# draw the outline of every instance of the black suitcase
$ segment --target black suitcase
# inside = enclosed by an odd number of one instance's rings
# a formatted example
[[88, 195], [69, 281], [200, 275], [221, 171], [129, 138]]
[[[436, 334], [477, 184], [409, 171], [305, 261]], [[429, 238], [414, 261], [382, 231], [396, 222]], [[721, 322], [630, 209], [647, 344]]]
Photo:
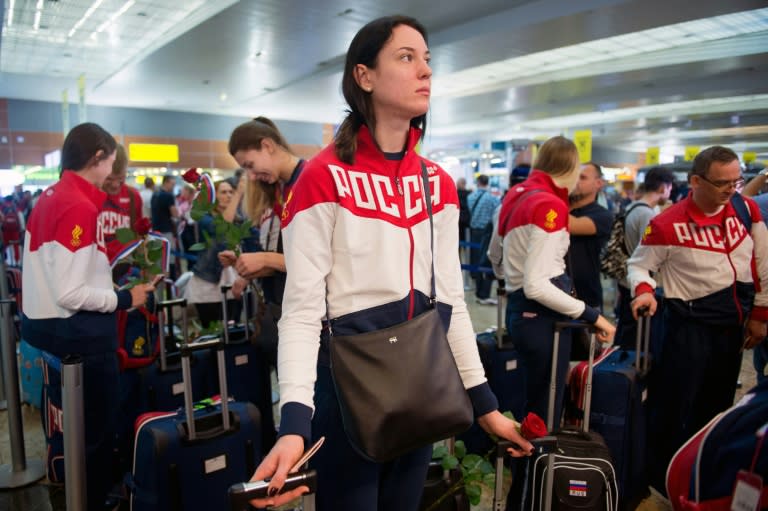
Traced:
[[560, 334], [562, 330], [572, 328], [590, 328], [590, 345], [584, 409], [585, 415], [581, 430], [560, 430], [553, 434], [557, 439], [557, 450], [551, 454], [537, 453], [526, 460], [524, 469], [518, 481], [513, 481], [513, 490], [508, 501], [508, 509], [560, 511], [585, 510], [618, 511], [618, 488], [609, 450], [600, 434], [589, 431], [589, 423], [592, 387], [592, 369], [596, 344], [594, 329], [582, 323], [572, 322], [557, 322], [555, 327], [552, 368], [547, 423], [548, 430], [553, 431], [556, 368]]
[[[500, 280], [497, 290], [498, 301], [497, 310], [497, 327], [495, 331], [491, 330], [479, 333], [477, 337], [478, 349], [488, 383], [498, 400], [500, 412], [511, 411], [517, 420], [521, 420], [526, 397], [525, 386], [525, 379], [519, 361], [519, 355], [504, 326], [504, 314], [505, 294], [504, 283]], [[494, 449], [494, 442], [482, 428], [475, 421], [468, 431], [456, 438], [464, 442], [468, 452], [483, 455]]]

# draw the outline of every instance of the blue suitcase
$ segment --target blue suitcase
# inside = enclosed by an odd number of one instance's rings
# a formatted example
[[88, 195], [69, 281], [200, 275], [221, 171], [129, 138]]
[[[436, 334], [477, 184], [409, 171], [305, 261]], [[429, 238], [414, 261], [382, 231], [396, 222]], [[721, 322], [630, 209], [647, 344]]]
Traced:
[[197, 351], [214, 349], [217, 353], [220, 390], [222, 397], [227, 395], [226, 372], [222, 339], [213, 339], [202, 342], [182, 345], [181, 350], [184, 385], [184, 409], [177, 412], [153, 417], [140, 423], [136, 432], [132, 475], [130, 482], [132, 511], [164, 511], [171, 510], [188, 511], [222, 509], [227, 507], [227, 490], [232, 485], [250, 478], [261, 458], [260, 412], [252, 403], [233, 402], [223, 399], [217, 404], [193, 405], [190, 379], [192, 354]]
[[[499, 401], [499, 409], [502, 413], [510, 410], [517, 420], [522, 420], [525, 403], [525, 380], [519, 360], [519, 355], [508, 336], [504, 334], [504, 298], [505, 294], [504, 285], [500, 283], [498, 290], [497, 329], [479, 333], [477, 337], [477, 343], [480, 356], [489, 385]], [[484, 455], [495, 448], [495, 443], [481, 427], [475, 421], [468, 431], [456, 438], [463, 440], [468, 452]]]
[[[262, 446], [265, 451], [269, 451], [276, 441], [276, 432], [272, 409], [272, 396], [269, 363], [267, 358], [258, 345], [252, 343], [248, 320], [248, 293], [243, 293], [243, 309], [246, 317], [242, 324], [227, 323], [227, 328], [223, 330], [225, 346], [226, 371], [229, 376], [229, 390], [230, 396], [239, 401], [248, 401], [256, 405], [261, 413], [262, 421]], [[222, 301], [223, 317], [228, 318], [226, 295], [231, 286], [222, 286]], [[216, 363], [212, 358], [210, 363]]]
[[19, 354], [19, 373], [21, 384], [21, 400], [40, 410], [43, 391], [43, 365], [42, 352], [22, 339], [19, 344], [18, 352]]

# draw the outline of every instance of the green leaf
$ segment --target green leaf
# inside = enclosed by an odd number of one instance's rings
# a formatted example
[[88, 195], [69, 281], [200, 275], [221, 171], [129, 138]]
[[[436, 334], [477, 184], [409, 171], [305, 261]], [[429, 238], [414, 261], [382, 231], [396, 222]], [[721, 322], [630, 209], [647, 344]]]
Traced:
[[477, 469], [484, 459], [480, 456], [475, 454], [468, 454], [462, 461], [463, 466], [470, 470]]
[[495, 475], [495, 471], [494, 473], [488, 474], [483, 475], [483, 484], [484, 484], [490, 488], [494, 489], [495, 487], [496, 482]]
[[448, 454], [448, 450], [446, 446], [444, 445], [439, 445], [433, 449], [432, 459], [441, 459]]
[[137, 239], [138, 236], [136, 234], [132, 229], [128, 228], [118, 228], [115, 233], [116, 239], [122, 244], [126, 244]]
[[461, 440], [456, 440], [454, 448], [455, 454], [457, 458], [462, 459], [466, 456], [467, 453], [465, 443]]
[[239, 225], [239, 229], [241, 237], [242, 238], [240, 239], [249, 237], [251, 234], [252, 221], [248, 220]]
[[478, 468], [482, 474], [486, 475], [488, 474], [495, 473], [495, 468], [485, 459], [483, 459], [479, 465]]
[[189, 247], [188, 250], [189, 252], [202, 251], [206, 249], [206, 244], [202, 242], [198, 242]]
[[469, 484], [465, 484], [465, 489], [469, 500], [472, 505], [478, 505], [480, 501], [482, 494], [482, 487], [478, 484], [473, 483]]
[[444, 470], [451, 470], [457, 467], [459, 463], [457, 457], [450, 455], [446, 455], [442, 461], [442, 466]]
[[512, 412], [508, 410], [504, 412], [503, 411], [503, 416], [507, 418], [512, 420], [516, 420]]

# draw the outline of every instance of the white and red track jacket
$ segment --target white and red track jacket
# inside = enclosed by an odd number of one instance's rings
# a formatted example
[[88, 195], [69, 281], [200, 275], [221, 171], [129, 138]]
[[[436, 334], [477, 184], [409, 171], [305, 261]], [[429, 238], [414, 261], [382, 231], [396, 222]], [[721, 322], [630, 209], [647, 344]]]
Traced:
[[[431, 286], [430, 224], [422, 191], [422, 158], [413, 150], [421, 132], [411, 128], [406, 153], [401, 160], [386, 160], [365, 126], [360, 129], [354, 165], [338, 161], [332, 144], [307, 163], [284, 207], [282, 218], [287, 276], [280, 331], [279, 368], [282, 417], [280, 434], [293, 433], [309, 437], [321, 324], [326, 316], [326, 297], [330, 319], [367, 310], [380, 305], [401, 301], [408, 317], [413, 317], [415, 296], [422, 294], [429, 297]], [[497, 403], [487, 384], [475, 342], [475, 336], [465, 302], [458, 250], [458, 197], [452, 178], [434, 163], [424, 160], [428, 172], [433, 208], [434, 234], [434, 256], [437, 300], [452, 307], [448, 339], [463, 381], [478, 415], [492, 411]]]
[[764, 321], [768, 319], [768, 232], [755, 202], [748, 197], [744, 197], [752, 222], [750, 234], [729, 201], [716, 215], [708, 216], [698, 208], [690, 195], [651, 220], [640, 243], [628, 261], [628, 278], [635, 295], [655, 290], [656, 283], [649, 273], [659, 271], [664, 284], [665, 298], [678, 301], [698, 319], [708, 322], [741, 323], [744, 319], [745, 308], [751, 308], [750, 318]]
[[[97, 222], [106, 194], [72, 171], [65, 171], [58, 182], [44, 191], [30, 216], [25, 237], [22, 280], [25, 339], [31, 331], [40, 335], [42, 343], [47, 330], [52, 337], [63, 335], [71, 324], [79, 321], [76, 314], [82, 311], [109, 313], [119, 308], [129, 308], [131, 304], [130, 292], [126, 290], [118, 293], [113, 289], [110, 266], [107, 258], [102, 227]], [[89, 322], [88, 327], [94, 330], [93, 337], [115, 335], [114, 316], [110, 320]]]
[[501, 276], [503, 268], [507, 292], [513, 292], [522, 289], [526, 297], [564, 315], [594, 323], [597, 319], [599, 312], [557, 287], [552, 280], [565, 274], [565, 258], [570, 242], [568, 227], [568, 191], [556, 185], [550, 176], [544, 172], [533, 169], [527, 180], [509, 190], [502, 205], [497, 229], [489, 247], [489, 256], [497, 275]]
[[107, 249], [107, 254], [110, 261], [126, 246], [122, 244], [116, 239], [115, 233], [118, 229], [123, 228], [133, 229], [135, 221], [143, 216], [142, 209], [143, 202], [139, 193], [135, 188], [122, 184], [118, 193], [113, 195], [107, 194], [98, 221], [102, 225], [104, 238]]

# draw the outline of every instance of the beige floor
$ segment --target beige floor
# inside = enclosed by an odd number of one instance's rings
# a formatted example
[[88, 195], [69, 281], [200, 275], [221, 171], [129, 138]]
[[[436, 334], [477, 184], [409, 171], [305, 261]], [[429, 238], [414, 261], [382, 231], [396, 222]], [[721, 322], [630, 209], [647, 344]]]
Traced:
[[[43, 482], [24, 491], [0, 491], [0, 511], [42, 511], [64, 509], [60, 488], [46, 488]], [[45, 446], [41, 430], [39, 411], [25, 404], [22, 408], [24, 445], [27, 459], [41, 460], [45, 451]], [[497, 307], [476, 304], [472, 292], [468, 290], [466, 297], [475, 330], [482, 331], [497, 324]], [[10, 450], [7, 412], [0, 411], [0, 465], [12, 465]], [[749, 357], [745, 357], [741, 373], [742, 389], [737, 392], [737, 400], [748, 389], [755, 385], [755, 372], [751, 366]], [[669, 503], [660, 497], [653, 495], [640, 504], [636, 511], [664, 511], [671, 510]], [[490, 501], [486, 500], [476, 507], [476, 511], [491, 511]], [[611, 291], [609, 287], [605, 291], [608, 304], [611, 299]], [[48, 490], [53, 495], [51, 504], [48, 500]]]

